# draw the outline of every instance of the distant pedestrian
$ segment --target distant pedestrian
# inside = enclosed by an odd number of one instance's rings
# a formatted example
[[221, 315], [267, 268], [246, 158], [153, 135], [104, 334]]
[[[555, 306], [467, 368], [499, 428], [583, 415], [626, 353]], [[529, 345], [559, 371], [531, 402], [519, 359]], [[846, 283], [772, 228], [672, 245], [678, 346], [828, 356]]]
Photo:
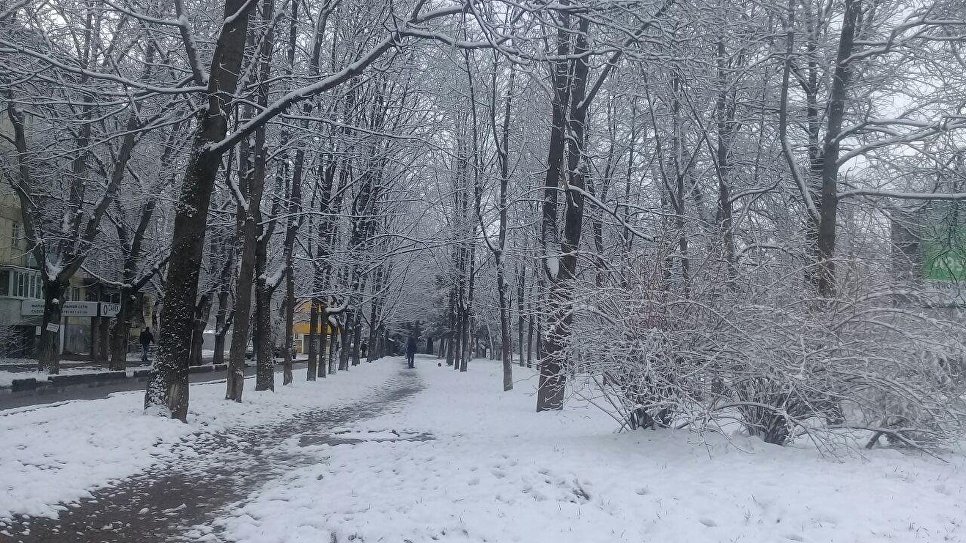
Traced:
[[414, 368], [414, 360], [418, 347], [418, 341], [415, 335], [409, 335], [406, 346], [406, 355], [409, 368]]
[[147, 364], [149, 361], [149, 347], [151, 343], [154, 343], [154, 337], [150, 330], [150, 327], [146, 327], [141, 333], [139, 339], [142, 349], [142, 363]]

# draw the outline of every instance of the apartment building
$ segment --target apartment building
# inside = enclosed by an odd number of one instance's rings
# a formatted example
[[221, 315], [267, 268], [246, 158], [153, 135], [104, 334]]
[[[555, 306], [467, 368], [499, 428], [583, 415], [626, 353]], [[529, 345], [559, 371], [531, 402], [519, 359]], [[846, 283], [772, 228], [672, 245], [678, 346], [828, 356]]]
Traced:
[[[29, 249], [23, 228], [23, 215], [19, 198], [0, 173], [0, 357], [28, 357], [34, 354], [35, 343], [41, 323], [43, 304], [43, 288], [38, 263]], [[72, 278], [66, 301], [72, 302], [61, 324], [61, 349], [63, 353], [82, 355], [90, 352], [92, 341], [92, 330], [103, 325], [99, 320], [102, 314], [109, 313], [111, 305], [102, 308], [99, 302], [117, 303], [117, 294], [102, 288], [82, 271]], [[6, 116], [0, 114], [0, 133], [11, 134], [12, 129]], [[11, 150], [5, 140], [0, 139], [0, 152], [10, 153]]]

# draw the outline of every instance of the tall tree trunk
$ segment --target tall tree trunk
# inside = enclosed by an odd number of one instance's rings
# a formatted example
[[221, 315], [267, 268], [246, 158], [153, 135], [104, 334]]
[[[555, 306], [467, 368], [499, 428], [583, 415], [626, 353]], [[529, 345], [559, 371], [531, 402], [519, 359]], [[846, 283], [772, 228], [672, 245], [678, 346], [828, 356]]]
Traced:
[[42, 326], [39, 341], [39, 371], [46, 371], [52, 375], [59, 374], [60, 352], [59, 340], [62, 333], [62, 308], [68, 288], [68, 284], [55, 278], [54, 280], [44, 280], [43, 290], [44, 302], [44, 312], [42, 318]]
[[[475, 331], [473, 328], [473, 306], [475, 287], [475, 257], [476, 243], [474, 242], [471, 246], [469, 253], [469, 259], [468, 263], [469, 277], [467, 288], [467, 306], [465, 310], [464, 326], [465, 330], [465, 337], [464, 341], [465, 353], [462, 359], [460, 369], [461, 372], [466, 372], [468, 363], [474, 354], [471, 348], [470, 335], [476, 336]], [[475, 239], [475, 224], [474, 222], [473, 232], [469, 239]]]
[[257, 239], [261, 217], [260, 209], [265, 180], [264, 169], [259, 169], [251, 163], [251, 147], [243, 147], [239, 158], [239, 181], [246, 205], [239, 205], [236, 219], [240, 250], [238, 270], [236, 281], [236, 295], [233, 324], [233, 330], [229, 353], [226, 398], [241, 403], [244, 387], [244, 371], [246, 363], [246, 356], [252, 324], [253, 293]]
[[846, 0], [844, 17], [839, 41], [835, 68], [833, 74], [829, 99], [827, 125], [822, 151], [821, 162], [822, 183], [819, 204], [820, 214], [816, 244], [818, 252], [818, 270], [817, 285], [819, 294], [824, 297], [833, 297], [836, 292], [835, 268], [834, 264], [836, 237], [838, 197], [838, 179], [840, 148], [840, 136], [844, 119], [847, 96], [851, 75], [849, 60], [853, 52], [856, 34], [857, 21], [861, 12], [861, 0]]
[[[544, 184], [544, 196], [542, 210], [541, 242], [544, 254], [543, 265], [550, 287], [546, 300], [548, 314], [557, 315], [562, 312], [558, 307], [563, 303], [565, 294], [559, 284], [561, 280], [560, 251], [558, 227], [558, 190], [562, 178], [566, 146], [565, 133], [567, 126], [566, 109], [570, 99], [572, 85], [569, 62], [565, 60], [570, 54], [570, 14], [563, 10], [559, 15], [557, 30], [557, 54], [552, 81], [551, 129], [548, 151], [548, 168]], [[563, 349], [562, 338], [549, 330], [545, 336], [541, 337], [543, 356], [539, 358], [539, 378], [537, 396], [537, 411], [562, 408], [565, 382], [561, 372], [560, 353]]]
[[98, 315], [90, 318], [90, 349], [89, 356], [92, 365], [100, 365], [104, 362], [100, 357], [101, 351], [100, 338], [101, 319]]
[[445, 343], [446, 348], [445, 353], [446, 362], [447, 366], [452, 366], [454, 363], [455, 352], [454, 347], [456, 332], [456, 317], [455, 286], [450, 291], [447, 320], [448, 328]]
[[524, 307], [525, 285], [525, 276], [522, 268], [518, 270], [517, 279], [518, 280], [516, 305], [517, 311], [517, 329], [519, 365], [522, 368], [525, 364], [525, 350], [529, 351], [529, 346], [524, 344]]
[[219, 279], [219, 285], [217, 299], [218, 308], [215, 319], [215, 333], [213, 349], [213, 365], [225, 364], [225, 356], [226, 336], [230, 326], [230, 312], [229, 305], [232, 275], [231, 257], [226, 252], [226, 261], [223, 266]]
[[258, 276], [256, 283], [255, 333], [258, 339], [256, 347], [256, 391], [275, 390], [274, 377], [274, 351], [275, 343], [273, 337], [271, 322], [271, 310], [272, 290], [267, 283], [267, 279], [264, 275], [264, 256], [255, 260], [262, 260], [256, 264], [256, 272]]
[[318, 348], [319, 354], [319, 365], [317, 377], [325, 377], [329, 372], [329, 358], [326, 358], [332, 349], [332, 341], [327, 330], [334, 328], [329, 321], [329, 312], [325, 310], [319, 311], [319, 326], [317, 330], [319, 342]]
[[[506, 277], [505, 251], [508, 227], [508, 191], [510, 179], [509, 150], [509, 140], [511, 113], [511, 98], [513, 94], [515, 72], [511, 66], [504, 106], [502, 126], [498, 136], [495, 121], [495, 114], [491, 115], [494, 140], [500, 142], [497, 148], [500, 172], [498, 245], [494, 254], [496, 262], [497, 280], [501, 330], [501, 357], [503, 368], [503, 388], [505, 392], [513, 389], [512, 365], [513, 354], [510, 307]], [[496, 71], [494, 69], [492, 107], [496, 109]], [[522, 341], [522, 327], [518, 332]], [[519, 328], [523, 322], [518, 322]]]
[[731, 200], [731, 174], [733, 168], [731, 162], [731, 148], [736, 129], [734, 117], [735, 113], [733, 102], [728, 100], [728, 80], [726, 68], [726, 51], [723, 37], [719, 37], [716, 46], [716, 58], [719, 87], [716, 104], [718, 144], [716, 150], [718, 181], [717, 224], [720, 232], [722, 249], [726, 263], [728, 280], [730, 288], [736, 288], [735, 282], [737, 278], [736, 255], [733, 227], [733, 206]]
[[[293, 268], [289, 267], [286, 273], [285, 284], [286, 286], [284, 303], [284, 330], [285, 338], [283, 344], [284, 351], [283, 356], [283, 386], [291, 384], [294, 380], [293, 369], [294, 362], [293, 358], [294, 342], [293, 334], [294, 324], [294, 309], [296, 302], [294, 288]], [[294, 264], [290, 255], [287, 258], [291, 264]]]
[[336, 363], [334, 355], [334, 350], [338, 337], [339, 327], [330, 325], [332, 323], [326, 323], [330, 331], [328, 345], [326, 350], [327, 364], [330, 374], [336, 372]]
[[352, 344], [351, 349], [352, 365], [355, 366], [359, 365], [361, 361], [360, 351], [362, 335], [362, 328], [361, 315], [358, 310], [355, 315], [352, 332]]
[[126, 360], [128, 352], [128, 345], [132, 323], [138, 307], [137, 300], [134, 294], [128, 288], [122, 288], [120, 293], [119, 308], [111, 334], [111, 356], [109, 369], [116, 371], [122, 371], [126, 369]]
[[98, 330], [100, 336], [99, 347], [99, 353], [98, 358], [102, 364], [109, 365], [111, 319], [106, 317], [101, 317]]
[[210, 313], [212, 299], [210, 293], [205, 293], [201, 297], [197, 305], [195, 315], [193, 321], [193, 325], [189, 365], [192, 366], [199, 366], [203, 364], [203, 353], [204, 333]]
[[[227, 382], [226, 399], [241, 402], [244, 386], [244, 372], [247, 348], [249, 343], [252, 309], [252, 294], [254, 277], [257, 222], [251, 207], [247, 210], [239, 206], [240, 223], [239, 227], [241, 252], [236, 283], [236, 294], [233, 323], [233, 331], [229, 351], [229, 360], [227, 370]], [[261, 194], [252, 183], [247, 195], [249, 206], [255, 201], [255, 196], [260, 202]]]
[[186, 420], [188, 404], [188, 359], [192, 316], [197, 293], [209, 204], [222, 153], [210, 147], [225, 137], [230, 113], [227, 106], [235, 89], [243, 55], [250, 11], [254, 3], [246, 0], [226, 0], [224, 15], [225, 22], [215, 45], [208, 83], [208, 102], [199, 119], [176, 209], [166, 284], [176, 286], [165, 290], [156, 360], [148, 382], [145, 398], [145, 409], [165, 408], [174, 419]]
[[[284, 329], [285, 337], [283, 359], [283, 386], [291, 384], [294, 380], [293, 371], [293, 349], [294, 309], [296, 302], [294, 288], [294, 270], [290, 267], [286, 275], [286, 287], [284, 307], [285, 309], [285, 319]], [[287, 258], [291, 264], [294, 264], [290, 254]]]
[[465, 310], [464, 312], [461, 302], [457, 307], [455, 322], [456, 326], [455, 328], [453, 346], [454, 366], [454, 370], [459, 371], [465, 351], [464, 338], [464, 328]]
[[[534, 332], [535, 319], [533, 315], [528, 316], [528, 327], [526, 345], [527, 345], [526, 354], [526, 368], [533, 368], [533, 362]], [[539, 338], [536, 339], [539, 345]]]
[[338, 370], [343, 371], [347, 371], [349, 367], [350, 349], [351, 338], [354, 332], [355, 310], [350, 307], [345, 313], [344, 323], [341, 332]]
[[310, 302], [309, 330], [307, 351], [308, 355], [307, 372], [306, 377], [308, 381], [315, 381], [319, 371], [319, 358], [318, 343], [319, 321], [319, 310], [317, 301], [314, 297]]

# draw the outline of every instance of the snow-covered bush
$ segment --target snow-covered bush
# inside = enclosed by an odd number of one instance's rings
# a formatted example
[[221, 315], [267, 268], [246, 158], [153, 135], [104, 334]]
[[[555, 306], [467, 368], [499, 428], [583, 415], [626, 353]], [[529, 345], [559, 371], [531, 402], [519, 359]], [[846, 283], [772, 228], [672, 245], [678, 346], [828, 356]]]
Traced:
[[18, 358], [23, 357], [28, 348], [28, 342], [22, 332], [12, 325], [0, 323], [0, 358]]
[[745, 289], [724, 288], [709, 279], [710, 288], [677, 292], [646, 274], [635, 275], [629, 282], [626, 273], [619, 288], [580, 284], [582, 293], [563, 359], [579, 377], [573, 390], [610, 412], [625, 427], [669, 426], [722, 430], [737, 421], [746, 433], [780, 445], [805, 435], [823, 448], [886, 436], [890, 442], [917, 447], [936, 447], [959, 436], [963, 428], [963, 364], [950, 354], [963, 352], [964, 327], [954, 318], [905, 291], [901, 297], [893, 290], [873, 290], [857, 283], [845, 284], [836, 299], [815, 299], [806, 288], [791, 288], [776, 281]]

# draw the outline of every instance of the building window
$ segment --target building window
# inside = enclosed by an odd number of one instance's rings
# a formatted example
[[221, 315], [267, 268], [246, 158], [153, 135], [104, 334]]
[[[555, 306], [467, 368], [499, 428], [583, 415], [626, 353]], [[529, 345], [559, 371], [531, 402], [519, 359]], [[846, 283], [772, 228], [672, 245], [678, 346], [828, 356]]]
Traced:
[[37, 271], [15, 269], [5, 269], [0, 271], [0, 296], [7, 296], [23, 298], [43, 298], [42, 280]]
[[29, 297], [36, 298], [43, 298], [42, 291], [42, 280], [40, 276], [35, 274], [31, 274], [31, 288], [29, 293]]
[[19, 242], [21, 238], [22, 234], [21, 229], [21, 224], [15, 221], [11, 221], [11, 232], [10, 245], [11, 249], [19, 247]]

